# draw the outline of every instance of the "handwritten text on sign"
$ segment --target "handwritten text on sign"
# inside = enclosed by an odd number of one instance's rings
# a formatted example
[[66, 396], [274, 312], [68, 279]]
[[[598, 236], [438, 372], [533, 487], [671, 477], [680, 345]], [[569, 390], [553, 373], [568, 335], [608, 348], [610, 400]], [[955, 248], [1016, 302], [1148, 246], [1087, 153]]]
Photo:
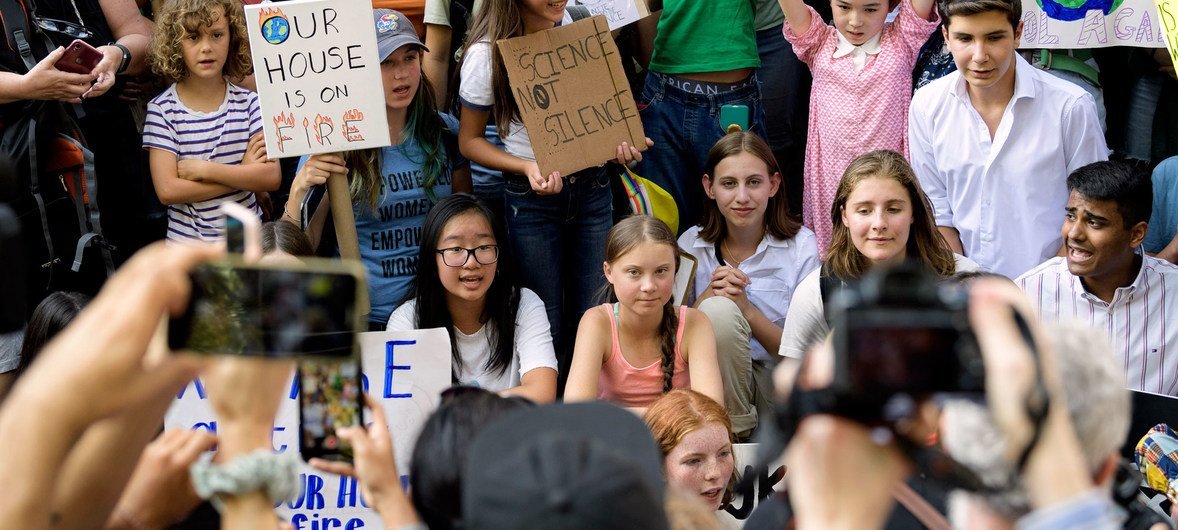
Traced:
[[1178, 65], [1178, 0], [1156, 0], [1156, 6], [1164, 33], [1165, 43], [1173, 63]]
[[[407, 484], [410, 458], [417, 437], [427, 418], [438, 405], [441, 391], [450, 385], [450, 349], [448, 334], [441, 328], [406, 332], [376, 332], [359, 334], [362, 352], [362, 387], [381, 403], [394, 439], [394, 451], [403, 484]], [[302, 486], [296, 498], [279, 506], [279, 512], [289, 519], [296, 530], [347, 529], [382, 529], [379, 517], [365, 504], [355, 480], [318, 471], [304, 465], [300, 479]], [[216, 432], [217, 422], [202, 382], [198, 378], [181, 392], [165, 416], [165, 426]], [[273, 450], [278, 453], [298, 451], [299, 421], [299, 382], [293, 379], [283, 390], [283, 399], [275, 423], [272, 439]]]
[[1023, 0], [1023, 31], [1020, 47], [1060, 49], [1077, 48], [1095, 48], [1111, 46], [1164, 47], [1164, 13], [1160, 20], [1153, 0]]
[[[371, 4], [365, 0], [295, 0], [290, 2], [246, 6], [246, 18], [269, 158], [276, 158], [386, 146], [390, 144]], [[408, 19], [390, 22], [408, 24]]]
[[[582, 5], [593, 15], [601, 15], [606, 17], [611, 30], [616, 30], [651, 14], [645, 0], [576, 0], [569, 5]], [[564, 20], [565, 24], [571, 23], [572, 19], [567, 11]]]
[[567, 175], [615, 158], [617, 146], [624, 141], [645, 150], [644, 134], [638, 112], [605, 17], [595, 16], [576, 23], [496, 43], [504, 60], [513, 94], [529, 134], [541, 173], [547, 175], [554, 171]]

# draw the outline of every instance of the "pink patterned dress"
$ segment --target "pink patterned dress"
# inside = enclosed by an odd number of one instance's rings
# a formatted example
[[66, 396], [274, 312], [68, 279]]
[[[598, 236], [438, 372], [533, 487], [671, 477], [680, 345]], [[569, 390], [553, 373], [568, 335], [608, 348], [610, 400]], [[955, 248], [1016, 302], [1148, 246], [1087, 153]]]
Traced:
[[841, 177], [849, 163], [860, 154], [879, 149], [891, 149], [908, 156], [907, 121], [912, 89], [912, 70], [921, 47], [940, 22], [938, 17], [931, 21], [923, 20], [916, 14], [908, 0], [901, 0], [899, 12], [894, 21], [885, 26], [880, 37], [878, 54], [869, 56], [862, 70], [855, 69], [852, 55], [833, 58], [839, 43], [837, 28], [827, 25], [811, 7], [811, 25], [803, 35], [794, 35], [788, 23], [784, 25], [784, 37], [790, 41], [797, 56], [810, 68], [813, 77], [804, 172], [803, 222], [817, 234], [819, 253], [824, 259], [832, 238], [831, 209]]

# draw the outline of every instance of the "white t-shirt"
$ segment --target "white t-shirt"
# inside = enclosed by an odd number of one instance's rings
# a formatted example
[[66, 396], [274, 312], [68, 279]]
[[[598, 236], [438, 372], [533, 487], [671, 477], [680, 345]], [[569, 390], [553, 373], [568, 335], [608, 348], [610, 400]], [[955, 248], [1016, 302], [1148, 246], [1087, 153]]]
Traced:
[[[780, 356], [801, 360], [813, 337], [823, 336], [830, 331], [824, 312], [820, 281], [821, 268], [817, 268], [805, 277], [798, 286], [791, 301], [783, 328], [782, 340], [778, 352]], [[955, 272], [971, 272], [979, 269], [978, 264], [963, 256], [955, 254]]]
[[[492, 84], [492, 48], [488, 40], [480, 40], [471, 46], [466, 52], [461, 68], [461, 85], [459, 91], [459, 97], [462, 104], [476, 110], [490, 112], [494, 104], [494, 96]], [[527, 130], [519, 120], [512, 120], [507, 134], [503, 139], [507, 153], [525, 160], [535, 160], [535, 156]]]
[[[810, 272], [819, 266], [816, 235], [809, 229], [803, 226], [791, 240], [781, 240], [769, 235], [763, 238], [752, 255], [737, 266], [752, 281], [745, 291], [749, 301], [777, 326], [783, 326], [792, 295], [801, 280]], [[681, 249], [695, 257], [697, 262], [691, 303], [698, 299], [710, 284], [713, 272], [720, 266], [715, 253], [715, 245], [699, 237], [700, 226], [695, 226], [680, 236], [678, 243]], [[770, 355], [755, 337], [750, 341], [750, 353], [752, 358], [758, 360], [771, 360]]]
[[[456, 329], [454, 334], [457, 348], [462, 359], [462, 364], [455, 372], [461, 384], [476, 386], [496, 392], [519, 386], [523, 374], [538, 368], [548, 368], [558, 370], [545, 306], [539, 297], [528, 289], [521, 289], [519, 306], [517, 311], [514, 354], [508, 368], [501, 374], [488, 370], [485, 365], [491, 354], [492, 348], [486, 324], [472, 335], [467, 335]], [[403, 331], [417, 329], [415, 314], [415, 300], [409, 300], [396, 309], [389, 319], [387, 331]]]

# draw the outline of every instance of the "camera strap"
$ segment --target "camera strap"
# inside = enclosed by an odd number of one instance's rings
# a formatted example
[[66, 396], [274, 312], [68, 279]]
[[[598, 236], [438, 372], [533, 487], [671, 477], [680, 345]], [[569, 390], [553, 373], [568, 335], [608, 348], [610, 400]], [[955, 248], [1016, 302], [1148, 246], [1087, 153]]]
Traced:
[[1015, 473], [1021, 475], [1032, 453], [1041, 437], [1042, 429], [1048, 414], [1050, 406], [1050, 397], [1042, 374], [1043, 370], [1040, 351], [1031, 332], [1028, 324], [1022, 314], [1012, 307], [1012, 314], [1020, 334], [1030, 349], [1036, 377], [1025, 401], [1026, 412], [1032, 424], [1033, 428], [1031, 436], [1016, 462]]

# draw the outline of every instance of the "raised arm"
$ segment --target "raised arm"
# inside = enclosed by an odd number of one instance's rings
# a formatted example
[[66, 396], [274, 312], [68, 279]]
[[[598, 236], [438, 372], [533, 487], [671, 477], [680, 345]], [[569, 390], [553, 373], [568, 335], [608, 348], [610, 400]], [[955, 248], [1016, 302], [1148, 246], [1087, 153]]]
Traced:
[[708, 396], [723, 406], [725, 402], [723, 387], [717, 356], [715, 338], [711, 323], [705, 314], [696, 309], [689, 308], [686, 313], [686, 319], [683, 340], [680, 351], [688, 365], [691, 382], [691, 389]]
[[924, 20], [930, 20], [932, 14], [935, 7], [935, 0], [911, 0], [911, 6], [917, 16]]
[[805, 33], [811, 24], [811, 15], [810, 11], [802, 0], [777, 0], [783, 12], [792, 32], [796, 35], [801, 35]]

